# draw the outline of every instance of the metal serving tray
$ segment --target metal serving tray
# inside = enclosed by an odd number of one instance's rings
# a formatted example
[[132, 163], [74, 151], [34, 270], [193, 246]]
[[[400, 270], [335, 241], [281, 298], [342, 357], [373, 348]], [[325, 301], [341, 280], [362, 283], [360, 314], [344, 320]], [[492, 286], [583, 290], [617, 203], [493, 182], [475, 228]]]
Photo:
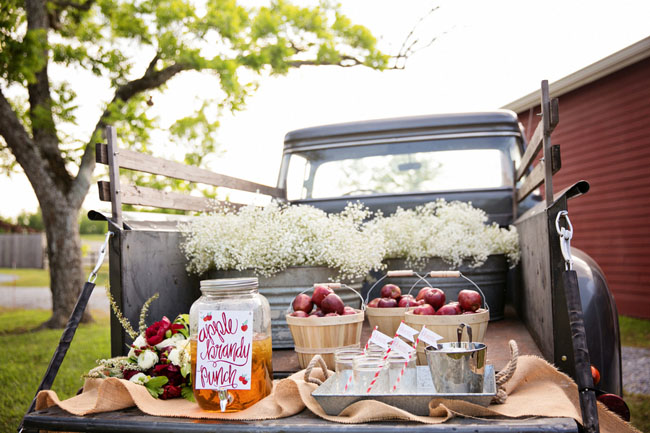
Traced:
[[[445, 394], [436, 392], [428, 366], [417, 366], [417, 387], [413, 392], [405, 393], [375, 394], [371, 395], [365, 394], [343, 394], [338, 390], [345, 386], [346, 379], [338, 373], [333, 375], [314, 391], [312, 395], [328, 415], [337, 415], [348, 406], [358, 401], [365, 400], [376, 400], [405, 410], [416, 415], [427, 416], [429, 412], [429, 402], [435, 398], [462, 400], [487, 407], [496, 393], [495, 373], [493, 365], [486, 365], [484, 375], [484, 385], [482, 393], [467, 393]], [[338, 387], [341, 382], [342, 386]]]

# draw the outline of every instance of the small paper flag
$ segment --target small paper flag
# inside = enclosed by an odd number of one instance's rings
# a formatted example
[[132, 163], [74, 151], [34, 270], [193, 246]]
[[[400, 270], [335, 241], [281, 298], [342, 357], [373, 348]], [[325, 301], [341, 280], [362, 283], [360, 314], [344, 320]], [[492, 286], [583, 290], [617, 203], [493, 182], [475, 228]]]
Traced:
[[408, 340], [412, 342], [414, 342], [415, 341], [414, 336], [419, 333], [418, 332], [418, 331], [402, 322], [401, 322], [397, 330], [396, 334], [403, 337]]
[[388, 336], [377, 330], [374, 330], [371, 335], [369, 342], [381, 347], [381, 348], [386, 350], [390, 344], [392, 339]]
[[396, 337], [392, 340], [391, 347], [391, 351], [396, 352], [404, 357], [408, 357], [414, 349], [413, 347], [402, 340], [398, 337]]
[[438, 341], [439, 340], [443, 338], [443, 337], [432, 331], [423, 326], [421, 330], [418, 338], [428, 345], [436, 346]]

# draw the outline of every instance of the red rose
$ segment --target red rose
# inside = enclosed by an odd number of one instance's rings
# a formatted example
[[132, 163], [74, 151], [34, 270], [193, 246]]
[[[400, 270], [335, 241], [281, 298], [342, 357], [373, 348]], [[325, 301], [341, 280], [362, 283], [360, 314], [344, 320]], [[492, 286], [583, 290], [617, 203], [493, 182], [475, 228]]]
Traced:
[[167, 377], [169, 381], [168, 384], [176, 386], [182, 385], [185, 380], [180, 372], [180, 368], [172, 364], [157, 364], [153, 369], [152, 376], [163, 376]]
[[170, 384], [166, 384], [168, 385], [163, 386], [163, 394], [158, 398], [163, 399], [169, 399], [179, 397], [181, 396], [181, 387], [179, 386], [175, 386]]
[[136, 374], [140, 372], [141, 371], [131, 370], [123, 370], [122, 374], [124, 379], [129, 380]]
[[149, 345], [153, 346], [163, 341], [166, 337], [166, 333], [171, 330], [171, 321], [166, 317], [164, 315], [162, 320], [154, 323], [154, 324], [147, 328], [145, 334], [147, 342]]

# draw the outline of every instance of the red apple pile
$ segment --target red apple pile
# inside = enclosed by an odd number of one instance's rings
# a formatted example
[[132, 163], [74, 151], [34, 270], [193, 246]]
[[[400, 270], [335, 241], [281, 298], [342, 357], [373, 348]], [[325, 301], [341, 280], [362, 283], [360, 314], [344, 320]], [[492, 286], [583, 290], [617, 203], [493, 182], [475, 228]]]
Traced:
[[304, 294], [300, 294], [295, 297], [292, 303], [293, 312], [289, 315], [295, 317], [330, 317], [335, 316], [357, 314], [358, 312], [350, 306], [346, 306], [340, 297], [329, 287], [325, 285], [316, 285], [311, 296]]
[[423, 301], [417, 300], [410, 294], [401, 295], [401, 288], [394, 284], [385, 284], [380, 291], [380, 297], [372, 300], [368, 303], [368, 307], [373, 308], [389, 308], [402, 307], [400, 308], [413, 307], [422, 305]]
[[420, 290], [415, 301], [422, 301], [423, 305], [417, 306], [413, 311], [414, 314], [421, 315], [449, 315], [472, 314], [476, 313], [482, 305], [482, 297], [477, 291], [471, 290], [461, 290], [456, 301], [445, 304], [445, 295], [443, 291], [437, 288], [431, 288], [427, 287]]

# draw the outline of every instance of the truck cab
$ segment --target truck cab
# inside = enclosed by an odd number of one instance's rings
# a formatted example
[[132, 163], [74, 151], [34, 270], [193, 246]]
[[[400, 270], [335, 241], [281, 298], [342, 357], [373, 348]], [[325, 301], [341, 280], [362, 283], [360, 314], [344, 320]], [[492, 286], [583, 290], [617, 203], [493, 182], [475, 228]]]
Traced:
[[[442, 198], [448, 201], [465, 201], [485, 211], [490, 221], [505, 226], [524, 221], [529, 214], [539, 213], [544, 204], [537, 189], [521, 201], [517, 200], [517, 192], [526, 181], [533, 168], [517, 179], [517, 171], [526, 148], [525, 136], [515, 113], [502, 110], [489, 112], [431, 115], [362, 121], [311, 127], [286, 133], [278, 187], [286, 191], [286, 199], [293, 204], [308, 204], [329, 212], [340, 212], [349, 201], [360, 201], [372, 210], [390, 214], [399, 207], [407, 209]], [[622, 395], [619, 328], [616, 307], [601, 269], [587, 254], [574, 248], [574, 267], [578, 274], [581, 300], [591, 362], [598, 368], [603, 378], [599, 386], [602, 391]], [[561, 352], [566, 352], [568, 328], [568, 320], [553, 316], [554, 328], [546, 333], [536, 331], [535, 317], [530, 317], [526, 324], [547, 358], [553, 359], [560, 368], [571, 374], [572, 370]], [[521, 298], [530, 299], [535, 293], [520, 293], [522, 270], [517, 268], [509, 274], [509, 299], [516, 313], [525, 318], [530, 308]], [[588, 191], [587, 182], [578, 182], [571, 197]], [[555, 339], [554, 343], [545, 343], [549, 333]], [[520, 235], [520, 241], [525, 243], [527, 238]], [[539, 249], [545, 244], [540, 240]]]

